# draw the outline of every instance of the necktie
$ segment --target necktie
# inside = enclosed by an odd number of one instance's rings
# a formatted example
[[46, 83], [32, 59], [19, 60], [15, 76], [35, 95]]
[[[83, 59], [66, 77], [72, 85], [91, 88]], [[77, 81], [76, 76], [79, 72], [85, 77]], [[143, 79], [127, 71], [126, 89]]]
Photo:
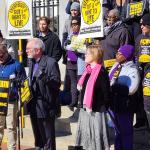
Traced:
[[38, 69], [39, 66], [38, 63], [35, 63], [33, 70], [32, 79], [32, 81], [35, 74]]

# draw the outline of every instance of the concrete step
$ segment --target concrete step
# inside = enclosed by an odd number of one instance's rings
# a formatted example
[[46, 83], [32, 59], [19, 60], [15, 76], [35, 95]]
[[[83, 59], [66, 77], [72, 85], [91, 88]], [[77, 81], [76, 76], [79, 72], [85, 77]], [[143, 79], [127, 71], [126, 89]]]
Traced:
[[[79, 111], [77, 108], [73, 113], [68, 107], [64, 106], [62, 106], [62, 114], [60, 118], [56, 119], [56, 144], [57, 150], [67, 150], [69, 145], [75, 145], [75, 140], [77, 125], [77, 123]], [[134, 134], [134, 150], [149, 150], [150, 146], [150, 145], [148, 145], [147, 131], [145, 130], [141, 130], [143, 131], [135, 131]], [[27, 116], [25, 118], [25, 129], [24, 127], [23, 131], [24, 135], [22, 140], [21, 138], [21, 145], [22, 145], [33, 148], [34, 146], [34, 139], [32, 130], [31, 125], [30, 118], [31, 117]], [[114, 150], [114, 131], [113, 129], [109, 129], [111, 145], [110, 150]], [[5, 130], [5, 134], [3, 142], [7, 142], [6, 134], [7, 134]], [[4, 149], [1, 150], [5, 150], [5, 147]], [[21, 150], [23, 150], [22, 148]]]
[[[75, 139], [77, 123], [78, 112], [77, 111], [73, 112], [66, 106], [62, 106], [62, 110], [61, 108], [62, 113], [61, 117], [57, 119], [56, 120], [55, 124], [56, 132], [56, 142], [58, 146], [57, 150], [67, 150], [68, 145], [74, 145], [75, 141]], [[21, 139], [21, 143], [22, 145], [26, 145], [32, 147], [34, 147], [34, 138], [31, 123], [29, 115], [25, 116], [25, 128], [23, 128], [23, 138]], [[7, 141], [7, 131], [5, 130], [3, 141], [5, 144]]]

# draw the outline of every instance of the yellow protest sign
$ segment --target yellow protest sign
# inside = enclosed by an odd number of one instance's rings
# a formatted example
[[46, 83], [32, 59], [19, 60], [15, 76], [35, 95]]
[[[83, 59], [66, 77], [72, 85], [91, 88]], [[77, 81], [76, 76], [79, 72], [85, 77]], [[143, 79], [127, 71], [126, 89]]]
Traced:
[[81, 21], [80, 32], [79, 36], [83, 38], [90, 38], [103, 37], [104, 35], [103, 26], [104, 28], [103, 17], [103, 13], [102, 8], [103, 0], [80, 0], [81, 8]]
[[146, 38], [144, 38], [140, 40], [140, 46], [139, 57], [138, 61], [142, 63], [150, 62], [150, 39]]
[[92, 24], [99, 18], [101, 10], [101, 5], [99, 0], [93, 0], [95, 1], [91, 0], [83, 0], [82, 4], [81, 8], [82, 6], [82, 14], [84, 22], [88, 24]]
[[116, 62], [116, 59], [111, 59], [107, 60], [104, 60], [104, 65], [108, 72], [109, 72], [112, 67]]
[[7, 0], [7, 32], [7, 38], [10, 39], [26, 39], [31, 38], [33, 37], [32, 20], [32, 0]]
[[27, 23], [29, 19], [30, 16], [29, 9], [25, 2], [19, 1], [17, 1], [11, 5], [8, 12], [8, 17], [9, 21], [13, 27], [20, 28], [24, 27]]
[[107, 69], [107, 67], [111, 67], [116, 63], [116, 59], [112, 59], [108, 60], [104, 60], [104, 65]]
[[29, 78], [28, 78], [24, 81], [23, 86], [21, 89], [21, 102], [24, 103], [25, 103], [31, 100], [32, 96], [29, 85]]
[[144, 6], [145, 6], [143, 1], [138, 2], [130, 3], [128, 6], [128, 15], [129, 17], [137, 15], [138, 16], [142, 15], [144, 10]]
[[146, 96], [150, 96], [150, 72], [148, 72], [145, 76], [143, 82], [143, 95]]

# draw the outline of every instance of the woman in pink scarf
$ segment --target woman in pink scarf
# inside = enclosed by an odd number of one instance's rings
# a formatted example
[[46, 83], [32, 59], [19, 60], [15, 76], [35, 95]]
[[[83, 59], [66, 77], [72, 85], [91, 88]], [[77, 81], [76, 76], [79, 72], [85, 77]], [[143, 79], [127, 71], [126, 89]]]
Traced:
[[80, 92], [80, 97], [81, 107], [79, 116], [77, 133], [76, 142], [76, 146], [81, 146], [84, 148], [82, 149], [91, 150], [109, 150], [109, 146], [108, 141], [106, 127], [105, 112], [108, 106], [109, 100], [110, 91], [110, 87], [109, 78], [107, 72], [103, 66], [101, 65], [103, 57], [103, 53], [100, 47], [96, 45], [92, 45], [87, 48], [87, 49], [85, 57], [85, 61], [87, 64], [86, 68], [78, 83], [78, 89]]

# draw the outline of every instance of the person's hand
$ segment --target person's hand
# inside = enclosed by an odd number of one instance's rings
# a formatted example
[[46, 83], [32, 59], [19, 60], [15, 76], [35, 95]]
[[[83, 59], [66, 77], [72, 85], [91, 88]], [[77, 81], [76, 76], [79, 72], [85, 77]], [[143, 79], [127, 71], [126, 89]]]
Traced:
[[23, 52], [19, 50], [18, 49], [18, 54], [19, 56], [23, 55]]

